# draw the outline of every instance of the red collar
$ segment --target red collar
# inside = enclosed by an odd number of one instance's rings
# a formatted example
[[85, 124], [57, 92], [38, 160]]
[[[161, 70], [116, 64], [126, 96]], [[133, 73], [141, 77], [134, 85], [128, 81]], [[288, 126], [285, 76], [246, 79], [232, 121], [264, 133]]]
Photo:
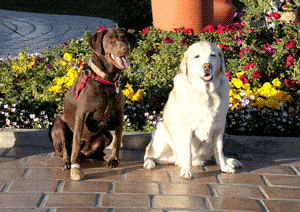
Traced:
[[119, 84], [120, 80], [120, 76], [119, 78], [115, 83], [111, 82], [105, 80], [100, 77], [93, 75], [90, 71], [88, 75], [88, 73], [85, 73], [78, 87], [75, 92], [75, 100], [78, 100], [79, 96], [79, 94], [84, 87], [86, 83], [86, 81], [89, 77], [99, 82], [100, 83], [107, 85], [115, 85], [116, 89], [116, 92], [119, 93], [120, 83]]

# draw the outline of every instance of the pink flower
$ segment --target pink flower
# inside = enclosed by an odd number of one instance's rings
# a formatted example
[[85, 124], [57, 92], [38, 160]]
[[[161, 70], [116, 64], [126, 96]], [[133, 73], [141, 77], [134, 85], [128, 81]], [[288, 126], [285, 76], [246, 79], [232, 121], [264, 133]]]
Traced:
[[242, 75], [238, 78], [244, 83], [248, 83], [248, 79], [244, 76]]
[[158, 49], [160, 45], [157, 45], [157, 43], [154, 47], [154, 49]]
[[165, 39], [164, 37], [163, 44], [166, 43], [173, 43], [173, 41], [170, 37], [166, 37]]
[[102, 27], [98, 26], [97, 29], [97, 31], [105, 30], [106, 28], [107, 27]]
[[287, 57], [286, 68], [288, 68], [291, 64], [291, 63], [293, 60], [293, 58], [291, 54]]
[[210, 31], [208, 32], [211, 33], [215, 32], [215, 29], [213, 25], [207, 25], [206, 27], [202, 29], [203, 34], [206, 30]]
[[229, 80], [230, 78], [230, 72], [226, 72], [226, 76]]
[[217, 28], [218, 26], [217, 32], [218, 34], [222, 34], [226, 28], [227, 27], [225, 27], [220, 24], [218, 24]]
[[252, 33], [256, 33], [250, 28], [247, 28], [248, 31]]
[[279, 19], [280, 15], [276, 12], [275, 13], [271, 13], [269, 16], [269, 18], [274, 19], [272, 20], [276, 19]]
[[220, 47], [224, 50], [230, 50], [230, 46], [225, 45], [221, 43], [220, 42], [219, 47]]
[[248, 49], [244, 48], [246, 49], [241, 50], [239, 54], [240, 55], [240, 59], [243, 59], [244, 56], [242, 54], [245, 52], [250, 51], [251, 52], [251, 56], [255, 55], [254, 54], [254, 53], [253, 49]]
[[250, 63], [252, 64], [248, 64], [243, 67], [244, 70], [245, 68], [245, 70], [249, 68], [253, 68], [256, 64], [257, 63]]
[[291, 81], [289, 77], [288, 79], [285, 79], [284, 81], [287, 87], [290, 88], [295, 88], [295, 81]]
[[253, 80], [258, 79], [256, 78], [261, 78], [260, 71], [259, 70], [255, 70], [254, 72], [253, 70], [252, 77], [253, 75]]
[[145, 34], [149, 32], [150, 31], [148, 27], [147, 27], [142, 30], [142, 34]]
[[293, 48], [293, 45], [294, 43], [292, 39], [288, 39], [290, 40], [285, 44], [285, 49], [289, 49]]
[[183, 47], [189, 40], [190, 39], [182, 39], [180, 42]]

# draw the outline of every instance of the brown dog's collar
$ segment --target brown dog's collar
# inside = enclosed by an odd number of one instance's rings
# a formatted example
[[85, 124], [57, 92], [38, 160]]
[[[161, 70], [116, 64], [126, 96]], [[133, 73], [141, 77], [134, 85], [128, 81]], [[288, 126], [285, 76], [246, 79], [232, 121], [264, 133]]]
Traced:
[[92, 58], [90, 58], [88, 62], [88, 64], [95, 73], [99, 76], [104, 79], [106, 76], [106, 74], [102, 71], [92, 62]]

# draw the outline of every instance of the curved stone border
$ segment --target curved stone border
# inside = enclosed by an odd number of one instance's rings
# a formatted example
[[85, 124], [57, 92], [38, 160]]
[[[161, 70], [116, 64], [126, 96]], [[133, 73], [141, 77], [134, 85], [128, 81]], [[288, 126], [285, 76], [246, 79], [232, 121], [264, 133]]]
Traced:
[[[246, 136], [226, 135], [224, 141], [224, 149], [225, 153], [240, 156], [248, 153], [251, 154], [265, 154], [269, 155], [273, 154], [290, 155], [300, 155], [300, 138], [288, 137], [268, 137], [250, 136]], [[0, 148], [9, 148], [18, 146], [47, 147], [52, 147], [52, 144], [48, 135], [48, 130], [22, 129], [12, 129], [2, 128], [0, 131]], [[151, 133], [135, 132], [124, 132], [122, 142], [122, 148], [127, 149], [131, 149], [144, 150], [150, 141], [151, 139]], [[111, 149], [111, 146], [107, 147]]]

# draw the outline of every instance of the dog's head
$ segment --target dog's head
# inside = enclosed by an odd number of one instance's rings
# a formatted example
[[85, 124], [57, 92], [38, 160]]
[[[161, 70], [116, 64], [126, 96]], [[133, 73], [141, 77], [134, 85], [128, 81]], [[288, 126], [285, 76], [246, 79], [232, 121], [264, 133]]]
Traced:
[[206, 41], [202, 41], [191, 45], [186, 53], [185, 51], [184, 57], [181, 63], [180, 68], [180, 73], [186, 75], [191, 82], [197, 84], [195, 85], [201, 86], [206, 85], [206, 87], [211, 87], [213, 90], [218, 88], [221, 80], [225, 78], [225, 63], [222, 51], [218, 47], [212, 43]]
[[134, 37], [131, 33], [130, 35], [125, 29], [118, 28], [114, 28], [116, 29], [104, 29], [99, 31], [90, 37], [87, 40], [93, 51], [93, 54], [95, 54], [99, 57], [102, 56], [106, 57], [107, 60], [112, 62], [116, 68], [121, 69], [128, 68], [129, 64], [127, 60], [126, 61], [126, 56], [128, 56], [129, 52], [129, 42], [134, 42]]

